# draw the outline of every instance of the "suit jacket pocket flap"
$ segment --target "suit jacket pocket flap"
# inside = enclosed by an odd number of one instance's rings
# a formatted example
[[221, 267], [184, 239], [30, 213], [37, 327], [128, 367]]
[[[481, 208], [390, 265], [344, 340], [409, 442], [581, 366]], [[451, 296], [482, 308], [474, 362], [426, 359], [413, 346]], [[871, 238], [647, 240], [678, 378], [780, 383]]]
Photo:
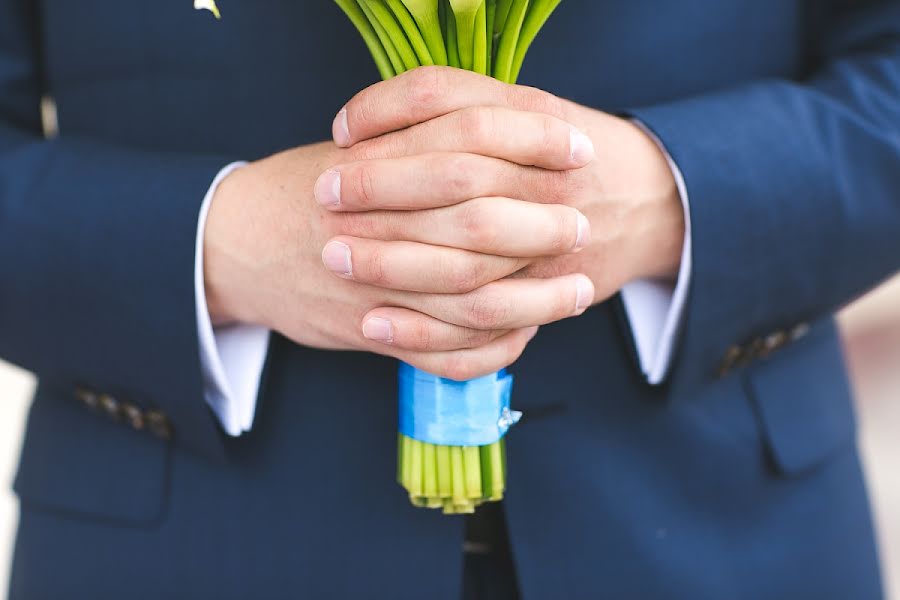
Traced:
[[136, 431], [123, 422], [113, 422], [103, 414], [92, 412], [73, 399], [55, 396], [40, 389], [31, 410], [19, 468], [14, 487], [23, 504], [37, 508], [137, 525], [151, 525], [163, 516], [168, 474], [168, 457], [170, 445], [145, 432]]
[[855, 436], [855, 424], [850, 391], [839, 341], [834, 323], [830, 320], [814, 327], [809, 334], [751, 369], [747, 382], [751, 399], [755, 405], [765, 440], [776, 466], [781, 473], [788, 475], [801, 473], [815, 466], [839, 450], [853, 443]]

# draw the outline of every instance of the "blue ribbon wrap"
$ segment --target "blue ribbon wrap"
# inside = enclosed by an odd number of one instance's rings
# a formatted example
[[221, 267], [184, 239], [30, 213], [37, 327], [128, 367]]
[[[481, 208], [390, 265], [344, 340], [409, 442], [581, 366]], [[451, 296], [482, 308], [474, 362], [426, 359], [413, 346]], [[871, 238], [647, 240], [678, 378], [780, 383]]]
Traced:
[[399, 432], [408, 437], [427, 443], [451, 446], [479, 446], [490, 445], [504, 437], [510, 427], [521, 419], [521, 413], [509, 410], [513, 377], [504, 370], [484, 377], [464, 382], [437, 377], [401, 362], [399, 376]]

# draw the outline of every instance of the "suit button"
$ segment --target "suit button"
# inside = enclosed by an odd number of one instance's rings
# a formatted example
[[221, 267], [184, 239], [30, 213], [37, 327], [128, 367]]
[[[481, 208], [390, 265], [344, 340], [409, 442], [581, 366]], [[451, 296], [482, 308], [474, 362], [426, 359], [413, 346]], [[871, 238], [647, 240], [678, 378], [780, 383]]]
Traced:
[[744, 352], [740, 346], [734, 345], [727, 350], [724, 358], [718, 369], [718, 376], [721, 378], [728, 374], [744, 357]]
[[749, 345], [746, 351], [746, 360], [745, 365], [750, 363], [752, 361], [762, 357], [766, 351], [766, 342], [761, 338], [755, 338]]
[[789, 340], [788, 337], [788, 333], [784, 331], [778, 331], [771, 334], [764, 339], [764, 357], [780, 349], [786, 345]]
[[118, 419], [120, 415], [120, 403], [114, 398], [107, 394], [101, 394], [99, 397], [99, 404], [100, 406], [108, 416], [114, 419]]
[[145, 420], [143, 412], [135, 405], [128, 403], [124, 403], [122, 406], [122, 412], [129, 423], [135, 430], [142, 430], [145, 426]]
[[166, 415], [160, 411], [156, 410], [152, 410], [145, 413], [144, 418], [148, 430], [156, 436], [166, 440], [171, 438], [173, 433], [173, 429]]
[[92, 410], [96, 410], [99, 406], [99, 399], [96, 393], [83, 388], [76, 388], [76, 398], [84, 404], [84, 405]]
[[807, 323], [800, 323], [791, 330], [789, 335], [792, 342], [798, 341], [807, 335], [810, 331], [810, 325]]

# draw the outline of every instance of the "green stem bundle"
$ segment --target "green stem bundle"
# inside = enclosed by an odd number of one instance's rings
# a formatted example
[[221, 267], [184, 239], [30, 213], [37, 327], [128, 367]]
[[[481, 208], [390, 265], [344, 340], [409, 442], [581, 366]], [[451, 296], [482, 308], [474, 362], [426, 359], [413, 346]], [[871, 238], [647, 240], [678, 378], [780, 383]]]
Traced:
[[484, 446], [444, 446], [426, 443], [399, 434], [398, 482], [407, 490], [412, 504], [419, 507], [443, 509], [445, 514], [471, 514], [481, 503], [501, 500], [504, 494], [506, 477], [505, 441], [501, 440], [493, 444]]
[[382, 78], [387, 79], [420, 66], [447, 65], [490, 75], [501, 81], [512, 84], [517, 81], [528, 49], [561, 0], [335, 0], [359, 31], [371, 53]]
[[[527, 50], [561, 0], [335, 0], [361, 34], [374, 59], [382, 78], [387, 79], [419, 66], [447, 65], [490, 75], [506, 83], [516, 83]], [[502, 500], [506, 483], [506, 454], [505, 439], [483, 446], [444, 446], [427, 443], [398, 434], [398, 481], [406, 489], [413, 505], [441, 509], [448, 514], [472, 513], [480, 503]]]

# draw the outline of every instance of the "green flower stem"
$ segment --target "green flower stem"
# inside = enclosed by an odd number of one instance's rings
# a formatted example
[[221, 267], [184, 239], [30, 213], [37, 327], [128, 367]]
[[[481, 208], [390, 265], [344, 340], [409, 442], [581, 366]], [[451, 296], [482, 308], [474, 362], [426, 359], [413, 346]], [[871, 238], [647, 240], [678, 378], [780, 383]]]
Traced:
[[497, 444], [493, 444], [488, 446], [483, 446], [479, 448], [479, 455], [481, 466], [483, 497], [490, 498], [496, 478], [497, 473], [494, 472], [490, 459], [491, 453], [491, 448]]
[[507, 454], [506, 443], [500, 444], [501, 462], [501, 467], [503, 475], [504, 481], [505, 482], [508, 473], [507, 464]]
[[434, 64], [441, 65], [448, 65], [447, 53], [444, 42], [441, 9], [444, 5], [443, 0], [401, 0], [417, 24]]
[[415, 450], [416, 441], [410, 438], [409, 437], [406, 451], [407, 449], [406, 463], [405, 470], [407, 475], [406, 482], [407, 489], [412, 493], [413, 485], [413, 471], [414, 461], [413, 457]]
[[506, 24], [501, 36], [494, 68], [494, 77], [501, 81], [508, 83], [514, 83], [511, 76], [518, 41], [529, 4], [529, 0], [512, 0], [512, 5], [510, 9]]
[[482, 2], [476, 14], [474, 33], [474, 47], [473, 70], [477, 73], [484, 75], [488, 74], [488, 46], [487, 41], [488, 37], [487, 30], [486, 3]]
[[435, 64], [428, 46], [416, 22], [403, 3], [399, 0], [385, 0], [388, 7], [401, 27], [414, 51], [418, 59], [419, 65], [428, 66]]
[[412, 440], [410, 463], [410, 472], [409, 487], [408, 492], [415, 497], [424, 497], [422, 475], [423, 477], [423, 468], [422, 457], [423, 453], [422, 448], [423, 443], [417, 440]]
[[460, 68], [461, 64], [458, 46], [458, 40], [456, 24], [456, 20], [449, 6], [447, 8], [446, 31], [445, 37], [447, 42], [448, 64], [453, 67]]
[[424, 495], [429, 498], [435, 498], [439, 496], [438, 481], [438, 475], [436, 455], [436, 445], [432, 444], [423, 444], [423, 463]]
[[457, 42], [461, 68], [471, 71], [474, 67], [475, 53], [475, 29], [477, 13], [484, 0], [449, 0], [455, 17], [457, 33]]
[[454, 505], [466, 505], [467, 499], [465, 480], [463, 452], [461, 447], [456, 446], [450, 448], [451, 458], [452, 490], [452, 499]]
[[493, 28], [493, 33], [498, 36], [504, 31], [513, 0], [497, 0], [497, 4], [496, 15]]
[[505, 489], [506, 474], [503, 462], [503, 455], [505, 451], [505, 443], [497, 443], [488, 447], [487, 453], [489, 458], [490, 470], [492, 474], [491, 486], [489, 492], [485, 494], [491, 501], [497, 501], [502, 499]]
[[377, 22], [384, 30], [386, 34], [390, 39], [399, 55], [403, 63], [405, 70], [411, 70], [420, 65], [415, 53], [405, 35], [392, 14], [383, 0], [361, 0], [361, 6], [367, 6]]
[[336, 0], [337, 4], [349, 18], [361, 35], [375, 62], [380, 75], [382, 79], [388, 79], [395, 76], [396, 72], [388, 55], [378, 36], [363, 11], [355, 0]]
[[475, 446], [462, 447], [464, 459], [466, 495], [469, 500], [479, 500], [483, 497], [482, 490], [482, 477], [479, 447]]
[[532, 0], [530, 8], [524, 21], [516, 48], [511, 70], [510, 81], [514, 83], [518, 79], [526, 54], [537, 35], [562, 0]]
[[496, 18], [497, 0], [486, 0], [486, 19], [487, 61], [487, 73], [489, 74], [493, 72], [493, 55], [495, 35], [494, 34], [494, 23]]
[[406, 487], [404, 451], [404, 446], [406, 437], [398, 432], [397, 461], [397, 480], [400, 485], [405, 488]]
[[395, 75], [399, 75], [407, 70], [400, 55], [396, 49], [390, 37], [385, 30], [370, 8], [366, 0], [360, 0], [358, 5], [364, 13], [375, 32], [390, 60]]
[[452, 495], [452, 484], [451, 461], [450, 447], [446, 446], [436, 446], [436, 466], [438, 473], [438, 495], [442, 498], [450, 498]]

